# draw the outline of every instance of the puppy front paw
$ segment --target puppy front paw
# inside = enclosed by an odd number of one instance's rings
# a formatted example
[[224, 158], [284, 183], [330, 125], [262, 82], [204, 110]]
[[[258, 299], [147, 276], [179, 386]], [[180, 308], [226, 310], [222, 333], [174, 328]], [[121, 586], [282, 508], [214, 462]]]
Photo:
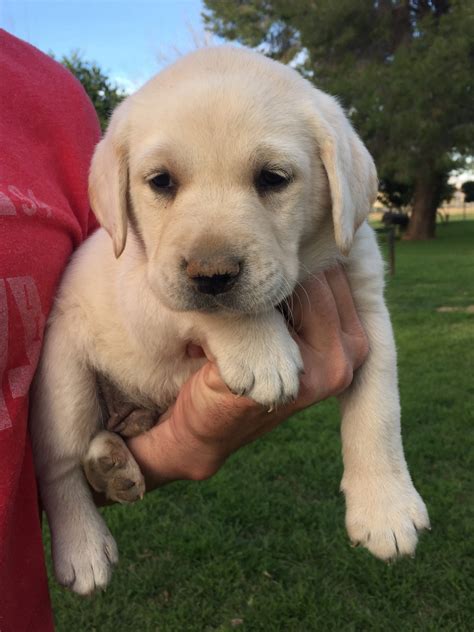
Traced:
[[296, 399], [299, 389], [299, 379], [303, 368], [303, 364], [299, 348], [286, 331], [286, 336], [277, 336], [272, 340], [251, 340], [235, 349], [218, 362], [220, 372], [223, 379], [231, 391], [237, 394], [244, 395], [265, 406], [273, 407]]
[[346, 526], [349, 537], [354, 546], [362, 545], [380, 560], [390, 561], [403, 556], [414, 556], [420, 531], [430, 528], [429, 516], [424, 502], [409, 479], [400, 481], [393, 476], [376, 480], [371, 479], [357, 482], [343, 481], [341, 488], [345, 494], [347, 507], [346, 516]]

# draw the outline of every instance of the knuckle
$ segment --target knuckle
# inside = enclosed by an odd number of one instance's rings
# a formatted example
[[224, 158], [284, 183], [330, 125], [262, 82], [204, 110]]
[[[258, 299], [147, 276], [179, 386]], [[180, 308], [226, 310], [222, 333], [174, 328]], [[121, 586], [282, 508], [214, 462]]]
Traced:
[[358, 366], [364, 362], [368, 355], [370, 350], [369, 340], [364, 330], [362, 328], [361, 331], [354, 337], [352, 341], [355, 361], [356, 365]]
[[348, 362], [345, 356], [341, 359], [340, 359], [333, 368], [331, 372], [331, 383], [330, 381], [331, 390], [336, 394], [342, 392], [352, 383], [353, 375], [353, 370], [351, 366]]
[[364, 361], [367, 357], [369, 355], [370, 349], [369, 341], [367, 336], [364, 332], [364, 334], [360, 340], [359, 355], [359, 360]]

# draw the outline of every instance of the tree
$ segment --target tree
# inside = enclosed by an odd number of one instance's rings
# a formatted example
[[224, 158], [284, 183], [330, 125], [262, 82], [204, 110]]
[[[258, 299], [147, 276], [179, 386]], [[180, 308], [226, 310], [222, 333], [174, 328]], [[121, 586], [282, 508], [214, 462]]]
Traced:
[[474, 181], [466, 181], [461, 185], [461, 189], [465, 196], [464, 201], [466, 203], [474, 202]]
[[395, 209], [399, 211], [406, 208], [410, 203], [413, 196], [413, 186], [405, 183], [401, 183], [391, 179], [387, 178], [379, 181], [379, 185], [378, 200], [386, 207], [391, 210]]
[[110, 80], [95, 63], [83, 60], [80, 54], [76, 50], [68, 56], [64, 56], [58, 61], [64, 66], [80, 81], [86, 91], [94, 106], [98, 116], [102, 130], [104, 131], [107, 125], [110, 115], [113, 110], [125, 97], [125, 93], [116, 86]]
[[450, 170], [461, 167], [474, 148], [474, 3], [470, 0], [294, 0], [240, 0], [231, 3], [224, 0], [204, 0], [206, 9], [203, 16], [207, 26], [219, 36], [258, 48], [270, 56], [286, 63], [291, 62], [303, 74], [323, 89], [338, 97], [375, 158], [381, 179], [399, 183], [411, 189], [412, 214], [407, 237], [414, 239], [432, 238], [435, 234], [436, 214]]

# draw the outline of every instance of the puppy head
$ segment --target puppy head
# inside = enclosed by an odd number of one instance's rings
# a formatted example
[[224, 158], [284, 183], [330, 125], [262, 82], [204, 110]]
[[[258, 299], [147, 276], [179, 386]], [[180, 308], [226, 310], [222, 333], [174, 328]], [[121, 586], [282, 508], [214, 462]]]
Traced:
[[301, 248], [310, 238], [318, 250], [318, 232], [332, 212], [334, 250], [347, 254], [355, 231], [367, 214], [377, 189], [374, 164], [334, 99], [313, 88], [293, 70], [250, 51], [225, 47], [198, 51], [158, 75], [116, 109], [104, 139], [99, 143], [92, 163], [90, 179], [91, 204], [99, 220], [112, 237], [116, 256], [120, 255], [126, 243], [128, 224], [135, 244], [145, 254], [149, 284], [171, 309], [228, 310], [253, 313], [272, 308], [291, 293], [301, 274]]

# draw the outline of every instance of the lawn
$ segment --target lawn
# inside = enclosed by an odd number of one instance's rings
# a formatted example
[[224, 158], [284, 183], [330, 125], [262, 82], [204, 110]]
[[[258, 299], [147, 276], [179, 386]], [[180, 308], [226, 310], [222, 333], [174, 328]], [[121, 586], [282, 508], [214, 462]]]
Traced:
[[122, 558], [107, 592], [84, 600], [50, 583], [58, 632], [127, 631], [192, 632], [233, 630], [299, 632], [322, 631], [470, 631], [474, 629], [474, 493], [473, 476], [474, 368], [474, 315], [462, 311], [440, 312], [436, 308], [474, 306], [474, 221], [440, 224], [436, 241], [421, 243], [397, 242], [397, 275], [387, 280], [387, 296], [394, 323], [398, 347], [405, 450], [414, 481], [429, 507], [433, 530], [421, 538], [416, 557], [387, 566], [363, 550], [350, 548], [344, 529], [344, 503], [338, 489], [342, 471], [337, 404], [332, 400], [299, 414], [263, 440], [237, 453], [214, 479], [201, 483], [177, 483], [151, 494], [135, 506], [106, 508], [106, 519], [117, 540]]

